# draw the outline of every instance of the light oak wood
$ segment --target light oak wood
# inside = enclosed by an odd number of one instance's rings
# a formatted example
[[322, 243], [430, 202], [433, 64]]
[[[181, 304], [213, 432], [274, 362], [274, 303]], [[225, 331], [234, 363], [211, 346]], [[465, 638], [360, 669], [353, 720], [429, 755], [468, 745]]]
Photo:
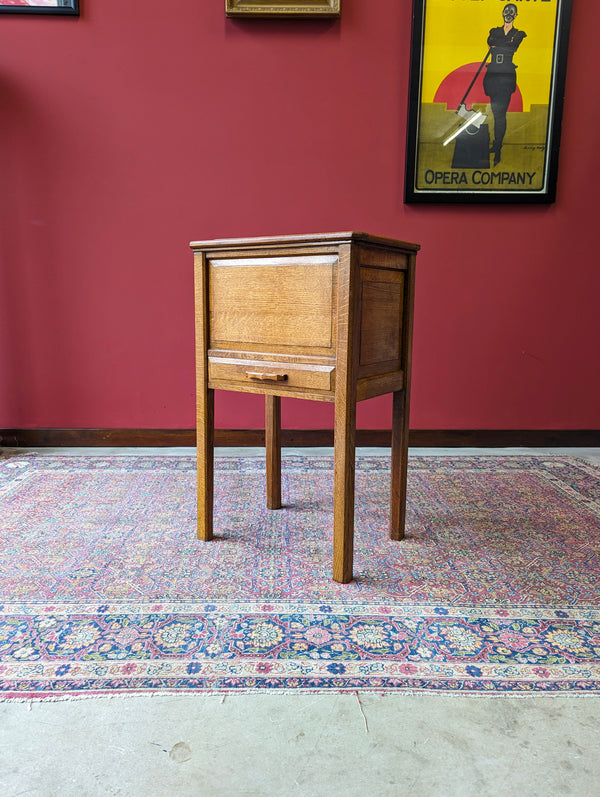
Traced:
[[280, 396], [266, 395], [265, 400], [265, 428], [266, 462], [267, 504], [267, 508], [273, 510], [280, 509], [282, 505], [281, 500], [281, 402]]
[[391, 491], [390, 538], [398, 541], [404, 537], [405, 529], [407, 482], [410, 398], [412, 361], [413, 314], [415, 283], [415, 259], [411, 258], [407, 271], [407, 290], [405, 296], [403, 315], [405, 319], [402, 341], [402, 361], [404, 365], [404, 389], [393, 392], [391, 459]]
[[299, 257], [290, 256], [266, 258], [209, 258], [210, 309], [210, 339], [213, 346], [226, 342], [251, 349], [254, 344], [270, 346], [288, 347], [291, 351], [330, 350], [332, 346], [333, 286], [335, 256]]
[[196, 355], [197, 431], [197, 494], [198, 498], [197, 517], [198, 526], [197, 530], [198, 538], [207, 541], [213, 539], [214, 449], [214, 391], [208, 387], [208, 368], [207, 351], [208, 333], [207, 274], [204, 254], [198, 251], [195, 255], [195, 271], [196, 275], [195, 288]]
[[265, 394], [266, 498], [269, 509], [281, 508], [281, 397], [285, 396], [335, 402], [334, 439], [335, 461], [334, 468], [333, 579], [345, 583], [352, 579], [353, 557], [356, 422], [356, 401], [390, 392], [393, 396], [390, 537], [400, 540], [404, 533], [415, 259], [418, 245], [353, 232], [313, 235], [192, 242], [195, 257], [198, 456], [198, 509], [199, 537], [208, 540], [212, 537], [214, 389], [222, 389]]
[[340, 248], [340, 259], [338, 273], [338, 294], [339, 298], [338, 319], [336, 393], [334, 425], [334, 509], [333, 550], [333, 579], [342, 583], [352, 581], [355, 480], [356, 391], [359, 347], [358, 342], [360, 331], [358, 257], [351, 247], [347, 245]]
[[360, 349], [360, 377], [385, 373], [398, 372], [401, 368], [400, 357], [403, 323], [404, 272], [370, 268], [361, 268], [362, 303]]
[[407, 457], [405, 453], [406, 446], [403, 445], [405, 438], [405, 431], [404, 427], [405, 411], [403, 391], [398, 391], [393, 393], [391, 456], [391, 492], [390, 515], [390, 539], [399, 540], [404, 537], [405, 525], [405, 513], [407, 466]]
[[255, 381], [275, 382], [280, 383], [278, 387], [291, 388], [303, 388], [326, 391], [332, 391], [334, 365], [324, 365], [313, 363], [293, 363], [282, 360], [276, 361], [255, 361], [237, 358], [220, 358], [210, 356], [208, 362], [208, 377], [211, 385], [229, 381], [245, 383]]
[[260, 381], [264, 381], [271, 382], [269, 381], [280, 382], [287, 381], [287, 374], [279, 372], [267, 372], [245, 371], [245, 376], [249, 379]]
[[393, 392], [403, 389], [404, 381], [404, 373], [391, 373], [380, 376], [376, 376], [366, 379], [360, 379], [357, 386], [357, 401], [361, 401], [366, 399]]

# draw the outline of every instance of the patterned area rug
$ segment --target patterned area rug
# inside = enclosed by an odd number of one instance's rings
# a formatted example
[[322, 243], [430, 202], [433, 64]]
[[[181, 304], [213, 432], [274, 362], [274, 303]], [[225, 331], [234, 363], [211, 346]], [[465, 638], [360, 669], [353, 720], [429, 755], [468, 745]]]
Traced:
[[0, 693], [4, 699], [161, 692], [207, 692], [288, 689], [312, 691], [431, 691], [485, 694], [600, 693], [600, 468], [566, 457], [411, 457], [406, 539], [395, 543], [388, 538], [389, 460], [383, 457], [358, 458], [357, 491], [354, 582], [343, 586], [332, 581], [332, 459], [314, 456], [283, 458], [283, 510], [264, 510], [264, 468], [261, 458], [219, 458], [216, 464], [215, 540], [204, 544], [195, 537], [195, 461], [190, 457], [20, 456], [0, 458]]

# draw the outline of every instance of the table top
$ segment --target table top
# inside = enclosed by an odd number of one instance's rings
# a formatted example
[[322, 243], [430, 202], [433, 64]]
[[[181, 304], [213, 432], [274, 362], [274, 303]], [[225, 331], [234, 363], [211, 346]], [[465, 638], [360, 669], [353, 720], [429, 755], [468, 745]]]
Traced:
[[285, 246], [303, 244], [307, 245], [316, 244], [347, 244], [355, 241], [390, 248], [397, 248], [417, 252], [421, 245], [357, 231], [347, 231], [345, 232], [292, 235], [257, 237], [252, 237], [193, 241], [189, 244], [192, 249], [211, 250], [235, 247], [236, 248], [254, 248], [268, 246]]

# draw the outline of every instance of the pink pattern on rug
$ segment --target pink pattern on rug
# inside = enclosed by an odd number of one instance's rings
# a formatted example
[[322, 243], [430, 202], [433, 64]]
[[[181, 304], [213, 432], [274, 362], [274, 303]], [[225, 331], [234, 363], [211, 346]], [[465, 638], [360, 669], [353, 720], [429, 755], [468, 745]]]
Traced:
[[289, 457], [283, 461], [283, 510], [272, 512], [264, 509], [264, 467], [260, 458], [217, 459], [215, 540], [205, 544], [195, 537], [195, 461], [189, 457], [70, 457], [22, 456], [0, 460], [0, 604], [0, 684], [5, 696], [149, 691], [281, 688], [328, 689], [423, 689], [447, 691], [596, 691], [600, 682], [600, 615], [598, 611], [600, 484], [598, 468], [570, 458], [451, 458], [415, 457], [410, 460], [406, 540], [394, 542], [388, 538], [389, 462], [383, 457], [358, 460], [354, 582], [343, 586], [331, 581], [332, 533], [332, 460], [319, 457]]

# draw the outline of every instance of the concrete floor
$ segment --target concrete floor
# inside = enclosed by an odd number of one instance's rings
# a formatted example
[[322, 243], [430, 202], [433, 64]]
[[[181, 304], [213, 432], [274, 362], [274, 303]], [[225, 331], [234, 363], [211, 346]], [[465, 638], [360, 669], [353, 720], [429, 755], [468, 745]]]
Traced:
[[374, 695], [362, 692], [359, 699], [352, 695], [270, 695], [138, 697], [27, 704], [0, 704], [1, 751], [0, 790], [5, 797], [20, 795], [117, 795], [259, 797], [290, 795], [297, 797], [327, 797], [334, 794], [361, 797], [410, 795], [416, 797], [478, 797], [571, 795], [585, 797], [600, 794], [600, 704], [596, 698], [475, 698], [434, 695]]
[[[51, 702], [0, 703], [0, 793], [1, 797], [90, 795], [238, 797], [323, 797], [334, 794], [362, 797], [396, 796], [427, 797], [500, 797], [517, 794], [521, 797], [569, 796], [600, 797], [600, 699], [593, 697], [466, 697], [409, 694], [305, 695], [294, 694], [130, 697]], [[450, 450], [416, 449], [410, 454], [573, 454], [600, 465], [599, 449], [518, 449]], [[193, 449], [93, 449], [90, 453], [181, 455], [193, 453]], [[85, 453], [80, 449], [43, 450], [39, 453]], [[313, 449], [304, 449], [289, 453], [318, 453]], [[240, 453], [221, 449], [220, 455]], [[18, 452], [4, 449], [4, 455]]]

